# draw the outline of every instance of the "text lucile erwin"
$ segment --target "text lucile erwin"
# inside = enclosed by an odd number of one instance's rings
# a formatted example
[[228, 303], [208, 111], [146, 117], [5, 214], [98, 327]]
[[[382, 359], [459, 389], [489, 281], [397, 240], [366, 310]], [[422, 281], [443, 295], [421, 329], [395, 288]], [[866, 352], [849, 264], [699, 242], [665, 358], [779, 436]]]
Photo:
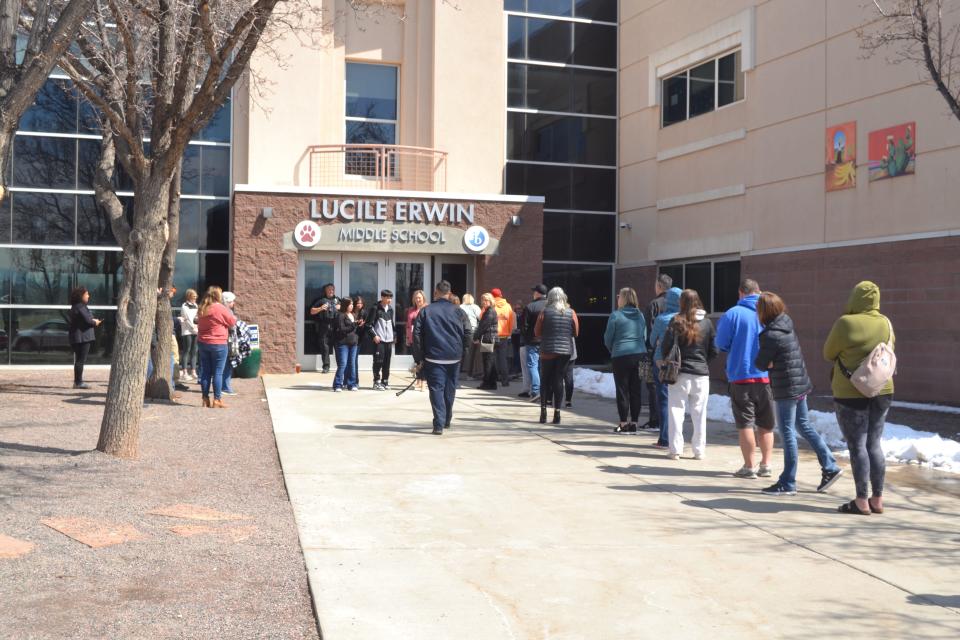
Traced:
[[453, 225], [469, 224], [473, 226], [475, 217], [474, 204], [465, 204], [445, 202], [415, 201], [400, 200], [396, 201], [353, 199], [323, 199], [321, 207], [311, 207], [311, 218], [333, 221], [364, 222], [375, 221], [391, 221], [401, 223], [443, 223]]

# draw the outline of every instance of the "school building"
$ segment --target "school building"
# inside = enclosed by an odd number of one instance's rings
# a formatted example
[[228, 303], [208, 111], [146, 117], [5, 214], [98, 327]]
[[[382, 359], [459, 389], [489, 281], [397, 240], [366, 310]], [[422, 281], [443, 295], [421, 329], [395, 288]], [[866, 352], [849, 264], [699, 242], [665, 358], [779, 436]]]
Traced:
[[[458, 294], [501, 288], [509, 301], [529, 301], [532, 284], [562, 285], [581, 318], [580, 362], [599, 365], [608, 357], [600, 339], [619, 286], [634, 286], [647, 301], [657, 272], [669, 272], [677, 285], [696, 289], [713, 315], [735, 303], [738, 279], [749, 275], [786, 299], [819, 393], [829, 393], [819, 347], [856, 281], [874, 279], [896, 328], [899, 357], [898, 394], [903, 399], [955, 402], [960, 390], [958, 316], [960, 225], [960, 124], [913, 64], [890, 65], [884, 53], [865, 57], [858, 31], [875, 19], [870, 5], [854, 0], [392, 0], [363, 3], [321, 0], [328, 17], [320, 44], [308, 48], [293, 34], [279, 46], [282, 59], [258, 53], [252, 67], [266, 85], [244, 85], [188, 150], [176, 282], [179, 292], [216, 283], [237, 292], [240, 317], [259, 325], [267, 372], [317, 366], [306, 307], [326, 282], [371, 301], [383, 287], [394, 290], [401, 317], [412, 292], [447, 278]], [[91, 178], [100, 138], [86, 105], [64, 77], [54, 75], [23, 120], [13, 149], [12, 194], [0, 206], [0, 366], [71, 362], [62, 327], [69, 287], [79, 284], [92, 289], [91, 307], [106, 320], [91, 358], [109, 362], [120, 260], [109, 226], [93, 202]], [[132, 197], [130, 184], [120, 184], [121, 197]]]

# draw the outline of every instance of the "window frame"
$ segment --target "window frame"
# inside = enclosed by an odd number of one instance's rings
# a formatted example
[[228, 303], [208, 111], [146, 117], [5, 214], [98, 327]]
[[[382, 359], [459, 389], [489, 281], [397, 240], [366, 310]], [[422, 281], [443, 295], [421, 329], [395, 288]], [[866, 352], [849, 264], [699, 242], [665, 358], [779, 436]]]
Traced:
[[[676, 268], [681, 267], [683, 271], [684, 285], [686, 281], [686, 269], [687, 265], [708, 263], [710, 266], [710, 290], [711, 298], [709, 302], [702, 300], [708, 315], [725, 313], [726, 309], [715, 309], [716, 293], [716, 264], [721, 263], [738, 262], [741, 266], [741, 277], [743, 272], [742, 269], [743, 257], [735, 254], [733, 255], [727, 255], [710, 257], [690, 258], [679, 260], [670, 260], [657, 263], [657, 275], [663, 274], [663, 268], [668, 267]], [[673, 286], [679, 286], [676, 282]], [[681, 285], [680, 288], [686, 288]]]
[[[661, 96], [660, 105], [660, 128], [663, 129], [711, 113], [716, 112], [740, 103], [746, 101], [746, 77], [743, 68], [743, 58], [742, 47], [738, 46], [714, 56], [709, 57], [687, 66], [683, 69], [657, 79]], [[713, 109], [691, 116], [690, 111], [691, 89], [690, 71], [709, 63], [713, 63]], [[735, 75], [741, 77], [742, 96], [724, 105], [719, 105], [720, 71], [719, 61], [729, 56], [735, 56], [740, 63]], [[685, 79], [685, 117], [670, 123], [665, 123], [664, 120], [666, 95], [664, 90], [665, 82], [681, 77]], [[736, 79], [733, 86], [736, 87]], [[736, 97], [736, 89], [733, 93]]]

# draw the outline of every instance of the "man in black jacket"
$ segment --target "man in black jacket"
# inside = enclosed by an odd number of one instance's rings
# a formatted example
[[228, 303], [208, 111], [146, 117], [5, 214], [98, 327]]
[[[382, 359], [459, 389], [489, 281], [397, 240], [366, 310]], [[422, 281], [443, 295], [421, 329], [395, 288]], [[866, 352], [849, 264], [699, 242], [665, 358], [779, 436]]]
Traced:
[[[656, 296], [648, 305], [645, 315], [647, 348], [648, 354], [652, 354], [654, 346], [650, 344], [650, 340], [653, 324], [658, 316], [665, 312], [666, 308], [665, 294], [673, 285], [673, 281], [670, 275], [660, 273], [655, 283], [655, 290]], [[649, 420], [642, 428], [661, 429], [660, 420], [661, 411], [653, 380], [646, 380], [646, 386], [648, 395], [649, 413]], [[656, 371], [652, 366], [651, 370]]]
[[523, 325], [521, 329], [523, 337], [525, 362], [530, 380], [530, 391], [521, 393], [518, 397], [529, 397], [533, 403], [539, 401], [541, 384], [539, 371], [540, 351], [540, 338], [535, 335], [535, 326], [538, 318], [545, 308], [547, 289], [544, 284], [538, 284], [532, 288], [533, 294], [533, 301], [526, 306], [523, 315]]
[[442, 280], [436, 285], [433, 303], [421, 309], [416, 318], [413, 331], [413, 352], [415, 360], [423, 362], [425, 378], [427, 382], [433, 415], [433, 434], [442, 435], [444, 428], [450, 427], [461, 361], [464, 350], [471, 341], [472, 333], [466, 314], [450, 301], [451, 286], [448, 281]]
[[333, 348], [336, 329], [336, 320], [341, 300], [335, 294], [335, 287], [331, 282], [322, 286], [322, 295], [310, 303], [309, 314], [314, 319], [317, 335], [317, 344], [322, 360], [322, 373], [330, 373], [330, 354]]

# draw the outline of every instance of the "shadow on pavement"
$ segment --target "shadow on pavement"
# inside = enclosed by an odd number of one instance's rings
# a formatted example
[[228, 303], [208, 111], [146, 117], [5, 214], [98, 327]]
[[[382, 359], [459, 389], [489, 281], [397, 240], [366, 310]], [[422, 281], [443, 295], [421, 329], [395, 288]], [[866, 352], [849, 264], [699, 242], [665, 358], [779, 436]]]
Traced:
[[954, 608], [960, 608], [960, 595], [919, 594], [909, 594], [906, 601], [912, 604], [926, 606], [938, 606]]
[[411, 427], [406, 427], [382, 425], [334, 425], [335, 429], [351, 431], [389, 432], [397, 433], [418, 434], [431, 434], [432, 430], [432, 426]]
[[89, 453], [94, 450], [71, 450], [52, 447], [44, 447], [19, 443], [5, 442], [0, 442], [0, 450], [8, 450], [35, 453], [43, 453], [57, 455], [64, 455], [75, 456]]
[[[774, 502], [769, 501], [751, 500], [743, 498], [723, 498], [712, 500], [685, 500], [681, 503], [688, 506], [718, 510], [735, 510], [752, 513], [807, 512], [814, 513], [835, 514], [837, 509], [830, 507], [821, 507], [787, 500]], [[678, 493], [684, 493], [683, 488], [678, 488]]]

